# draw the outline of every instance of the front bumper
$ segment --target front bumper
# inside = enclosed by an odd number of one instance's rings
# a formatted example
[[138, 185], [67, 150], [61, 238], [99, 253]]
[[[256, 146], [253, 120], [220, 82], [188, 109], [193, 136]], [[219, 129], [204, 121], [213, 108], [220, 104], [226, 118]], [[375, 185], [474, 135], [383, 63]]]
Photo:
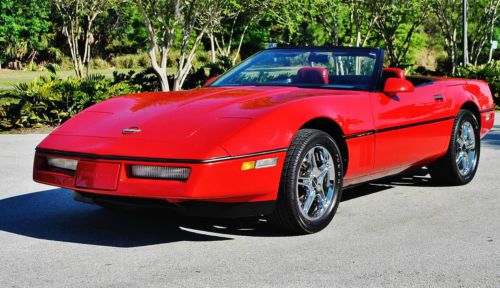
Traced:
[[[177, 203], [195, 200], [226, 203], [276, 201], [282, 169], [286, 151], [281, 149], [277, 151], [271, 151], [267, 153], [258, 153], [248, 156], [228, 157], [219, 161], [215, 161], [195, 163], [181, 163], [177, 161], [160, 161], [150, 162], [143, 159], [126, 158], [108, 159], [104, 156], [55, 151], [37, 151], [34, 162], [33, 179], [37, 182], [77, 191], [101, 195], [162, 199], [172, 203]], [[133, 178], [130, 172], [130, 165], [147, 165], [181, 167], [189, 167], [191, 171], [189, 178], [185, 181]], [[78, 160], [77, 172], [64, 171], [48, 167], [46, 163], [47, 157], [56, 157]], [[242, 163], [246, 161], [258, 160], [277, 156], [278, 160], [277, 166], [272, 167], [242, 171]], [[82, 163], [89, 164], [95, 164], [98, 169], [90, 170], [94, 173], [86, 171], [83, 182], [79, 169], [83, 169]], [[108, 171], [105, 167], [118, 167], [117, 172], [107, 175]], [[102, 183], [98, 185], [87, 185], [82, 183]]]

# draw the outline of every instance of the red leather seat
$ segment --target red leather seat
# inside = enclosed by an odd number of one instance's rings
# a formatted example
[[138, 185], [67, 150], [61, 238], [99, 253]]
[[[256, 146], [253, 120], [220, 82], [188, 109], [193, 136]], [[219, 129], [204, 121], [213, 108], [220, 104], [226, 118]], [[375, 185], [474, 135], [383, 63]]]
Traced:
[[315, 84], [328, 85], [329, 83], [328, 71], [326, 68], [320, 67], [305, 67], [300, 69], [299, 69], [297, 73], [297, 83], [304, 84]]

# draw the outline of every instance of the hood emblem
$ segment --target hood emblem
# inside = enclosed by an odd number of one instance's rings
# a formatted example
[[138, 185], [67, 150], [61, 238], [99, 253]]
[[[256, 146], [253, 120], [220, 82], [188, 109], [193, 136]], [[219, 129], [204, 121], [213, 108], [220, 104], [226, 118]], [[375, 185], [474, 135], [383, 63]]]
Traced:
[[133, 126], [135, 127], [129, 127], [122, 130], [122, 134], [133, 134], [141, 132], [141, 129], [139, 127]]

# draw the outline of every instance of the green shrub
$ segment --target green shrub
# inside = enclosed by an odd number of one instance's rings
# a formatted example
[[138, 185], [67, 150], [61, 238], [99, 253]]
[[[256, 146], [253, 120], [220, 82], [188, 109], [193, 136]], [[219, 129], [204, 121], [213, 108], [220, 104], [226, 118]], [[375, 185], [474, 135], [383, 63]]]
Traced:
[[110, 63], [109, 63], [105, 60], [101, 58], [95, 58], [91, 60], [91, 67], [94, 69], [103, 69], [110, 68]]
[[49, 68], [50, 76], [44, 76], [37, 78], [31, 82], [18, 84], [14, 89], [2, 96], [17, 100], [0, 103], [0, 129], [7, 130], [12, 128], [29, 127], [34, 127], [46, 125], [59, 125], [80, 111], [94, 104], [109, 98], [113, 96], [134, 93], [140, 91], [140, 86], [124, 81], [117, 83], [101, 75], [92, 75], [86, 78], [81, 79], [73, 77], [63, 78], [57, 77], [54, 69], [51, 65]]
[[149, 57], [147, 53], [142, 53], [140, 54], [129, 54], [117, 56], [111, 59], [110, 62], [111, 65], [119, 69], [123, 69], [142, 68], [151, 66], [151, 62]]
[[182, 89], [191, 89], [202, 86], [206, 81], [212, 77], [221, 75], [227, 71], [232, 67], [232, 62], [230, 58], [226, 57], [219, 56], [218, 62], [214, 63], [209, 63], [204, 65], [197, 69], [193, 69], [187, 76]]
[[141, 92], [152, 91], [157, 91], [161, 90], [159, 79], [153, 68], [148, 68], [144, 70], [139, 72], [131, 70], [126, 73], [120, 73], [116, 71], [113, 72], [113, 79], [112, 84], [117, 85], [121, 83], [128, 83], [129, 85], [133, 85], [138, 88]]
[[478, 79], [485, 80], [489, 85], [495, 100], [496, 105], [500, 106], [500, 60], [496, 60], [486, 64], [476, 66], [470, 65], [464, 68], [459, 68], [458, 72], [463, 78]]

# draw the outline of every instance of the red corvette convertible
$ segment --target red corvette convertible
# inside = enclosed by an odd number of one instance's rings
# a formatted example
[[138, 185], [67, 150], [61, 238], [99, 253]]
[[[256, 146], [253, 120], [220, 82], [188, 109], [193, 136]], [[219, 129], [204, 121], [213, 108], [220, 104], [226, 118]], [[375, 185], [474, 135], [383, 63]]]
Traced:
[[462, 185], [471, 181], [478, 166], [480, 151], [480, 139], [492, 128], [494, 120], [494, 103], [487, 83], [475, 80], [422, 77], [406, 77], [403, 70], [383, 67], [383, 50], [375, 48], [280, 48], [262, 51], [201, 88], [188, 91], [144, 93], [113, 98], [88, 108], [63, 124], [37, 146], [34, 164], [34, 181], [74, 190], [75, 199], [105, 206], [110, 203], [168, 205], [193, 214], [236, 217], [266, 215], [271, 222], [293, 233], [314, 233], [326, 227], [332, 219], [339, 204], [343, 188], [417, 168], [427, 166], [434, 181], [450, 185]]

